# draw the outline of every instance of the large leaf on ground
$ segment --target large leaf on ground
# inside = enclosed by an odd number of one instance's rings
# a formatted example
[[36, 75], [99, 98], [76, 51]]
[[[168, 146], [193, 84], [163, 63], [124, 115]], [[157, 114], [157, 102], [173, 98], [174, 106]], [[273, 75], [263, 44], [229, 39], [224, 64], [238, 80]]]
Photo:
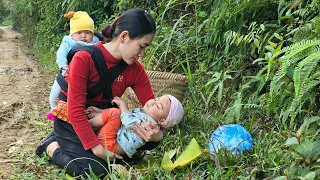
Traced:
[[161, 166], [166, 170], [170, 171], [177, 167], [181, 167], [189, 163], [193, 160], [195, 159], [202, 154], [201, 148], [200, 147], [196, 140], [193, 138], [186, 148], [177, 159], [174, 163], [171, 160], [172, 156], [175, 154], [175, 151], [170, 151], [165, 153], [162, 161]]

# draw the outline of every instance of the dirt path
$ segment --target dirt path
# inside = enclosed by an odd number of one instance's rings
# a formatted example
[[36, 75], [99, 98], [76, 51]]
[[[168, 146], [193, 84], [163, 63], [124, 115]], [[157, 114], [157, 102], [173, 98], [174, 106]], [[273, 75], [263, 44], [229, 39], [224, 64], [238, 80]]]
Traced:
[[45, 115], [48, 110], [47, 97], [48, 99], [49, 89], [48, 84], [54, 76], [50, 73], [42, 72], [31, 54], [26, 53], [27, 50], [20, 34], [12, 30], [11, 27], [0, 27], [0, 133], [0, 179], [7, 179], [13, 176], [18, 166], [23, 169], [27, 162], [23, 162], [24, 157], [35, 156], [33, 155], [35, 144], [47, 133], [42, 130], [47, 127], [48, 131], [53, 124], [45, 121]]

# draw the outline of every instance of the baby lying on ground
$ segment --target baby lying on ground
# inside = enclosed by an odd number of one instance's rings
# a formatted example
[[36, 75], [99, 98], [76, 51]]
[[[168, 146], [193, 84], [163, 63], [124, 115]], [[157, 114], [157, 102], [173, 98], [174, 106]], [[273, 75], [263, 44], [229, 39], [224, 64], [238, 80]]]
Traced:
[[[93, 107], [88, 107], [87, 113], [89, 117], [94, 115], [96, 116], [89, 120], [92, 127], [97, 128], [102, 127], [98, 132], [99, 139], [102, 145], [105, 148], [120, 155], [126, 154], [130, 158], [136, 153], [137, 149], [147, 143], [132, 130], [138, 122], [143, 128], [150, 123], [157, 124], [164, 128], [170, 128], [179, 123], [183, 119], [184, 111], [182, 104], [174, 96], [168, 95], [163, 95], [161, 97], [147, 101], [143, 108], [136, 108], [131, 111], [129, 111], [126, 103], [119, 97], [115, 97], [111, 102], [118, 105], [119, 108], [111, 108], [103, 110]], [[146, 120], [148, 124], [146, 124], [141, 120]]]

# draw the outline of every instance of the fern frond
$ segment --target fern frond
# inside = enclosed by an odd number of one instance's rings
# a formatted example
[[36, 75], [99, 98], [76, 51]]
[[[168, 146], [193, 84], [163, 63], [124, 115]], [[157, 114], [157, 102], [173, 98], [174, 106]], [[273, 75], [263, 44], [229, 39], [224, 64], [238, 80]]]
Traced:
[[302, 41], [298, 43], [296, 43], [284, 48], [280, 51], [276, 53], [272, 56], [272, 60], [273, 59], [280, 55], [281, 54], [291, 51], [297, 52], [296, 53], [296, 54], [310, 47], [315, 46], [316, 46], [320, 45], [320, 40], [305, 40], [303, 41]]
[[223, 115], [223, 119], [228, 123], [237, 123], [239, 120], [241, 115], [242, 99], [242, 93], [241, 91], [236, 93], [236, 98], [234, 102], [231, 107], [227, 108], [227, 109]]
[[297, 97], [300, 93], [301, 86], [303, 86], [312, 71], [317, 65], [320, 59], [320, 51], [314, 53], [309, 55], [308, 57], [301, 61], [295, 69], [293, 79], [294, 79], [295, 93]]
[[303, 47], [303, 51], [295, 50], [297, 51], [292, 51], [288, 53], [280, 58], [281, 60], [281, 69], [283, 74], [286, 74], [288, 69], [288, 67], [313, 53], [317, 51], [318, 50], [317, 46], [313, 46], [305, 49]]
[[270, 97], [272, 101], [274, 94], [273, 96], [274, 92], [276, 92], [276, 85], [281, 78], [283, 78], [284, 75], [286, 75], [282, 73], [281, 69], [277, 71], [274, 76], [270, 84]]
[[306, 17], [311, 13], [309, 8], [304, 8], [296, 10], [291, 14], [296, 15], [304, 19], [306, 18], [304, 17]]
[[308, 83], [303, 87], [301, 91], [300, 96], [303, 97], [314, 88], [318, 86], [320, 83], [320, 78], [316, 78], [318, 79], [315, 79]]

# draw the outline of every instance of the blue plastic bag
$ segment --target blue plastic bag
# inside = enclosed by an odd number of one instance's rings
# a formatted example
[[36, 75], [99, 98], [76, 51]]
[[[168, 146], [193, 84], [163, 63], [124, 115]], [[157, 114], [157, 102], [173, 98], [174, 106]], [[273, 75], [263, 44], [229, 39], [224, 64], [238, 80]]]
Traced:
[[214, 154], [219, 151], [218, 150], [222, 148], [226, 148], [226, 150], [232, 152], [233, 155], [238, 155], [248, 150], [252, 147], [253, 144], [253, 140], [250, 133], [245, 130], [241, 125], [237, 124], [232, 124], [230, 125], [224, 125], [217, 128], [211, 135], [210, 140], [208, 143], [208, 147], [212, 155], [216, 155]]

